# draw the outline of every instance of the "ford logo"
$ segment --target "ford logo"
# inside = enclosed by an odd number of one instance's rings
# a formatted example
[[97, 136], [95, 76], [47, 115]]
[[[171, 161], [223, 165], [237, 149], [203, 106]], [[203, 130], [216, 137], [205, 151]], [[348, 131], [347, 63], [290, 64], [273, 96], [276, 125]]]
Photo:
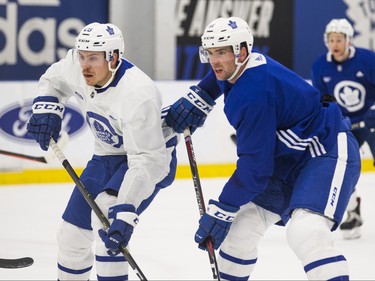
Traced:
[[[32, 114], [32, 100], [27, 100], [29, 101], [25, 101], [23, 105], [18, 104], [8, 105], [0, 114], [0, 133], [8, 137], [22, 142], [27, 141], [35, 141], [27, 132], [27, 124]], [[69, 136], [73, 136], [82, 130], [85, 124], [85, 120], [80, 111], [70, 104], [65, 106], [64, 117], [62, 121], [62, 131], [66, 131], [69, 135]]]

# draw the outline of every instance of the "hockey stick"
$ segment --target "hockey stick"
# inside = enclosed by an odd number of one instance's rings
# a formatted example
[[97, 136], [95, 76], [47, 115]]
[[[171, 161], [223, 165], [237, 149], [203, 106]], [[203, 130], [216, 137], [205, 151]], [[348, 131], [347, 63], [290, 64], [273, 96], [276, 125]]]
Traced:
[[[89, 205], [95, 213], [105, 228], [109, 228], [110, 224], [108, 220], [94, 200], [68, 161], [62, 152], [59, 147], [51, 137], [50, 146], [61, 163], [75, 183], [84, 198]], [[140, 280], [147, 280], [145, 276], [135, 261], [126, 247], [122, 246], [120, 250]]]
[[[201, 216], [206, 213], [205, 205], [204, 201], [203, 194], [196, 161], [192, 141], [190, 130], [188, 127], [184, 131], [184, 135], [186, 147], [190, 165], [196, 196], [197, 201], [199, 209], [200, 215]], [[206, 240], [206, 245], [209, 258], [213, 274], [214, 279], [220, 280], [220, 276], [214, 249], [213, 247], [212, 240], [209, 236]]]
[[47, 162], [46, 158], [41, 156], [41, 157], [34, 156], [22, 154], [17, 153], [9, 151], [1, 150], [0, 149], [0, 154], [1, 154], [5, 155], [19, 158], [33, 161], [43, 163], [47, 163]]
[[[51, 162], [51, 159], [53, 155], [48, 154], [45, 156], [39, 156], [41, 157], [17, 153], [0, 149], [0, 154], [4, 155], [18, 158], [22, 159], [29, 160], [42, 163], [47, 163]], [[59, 143], [60, 147], [64, 147], [68, 142], [69, 140], [69, 136], [67, 132], [66, 131], [62, 131], [60, 136]]]
[[14, 269], [27, 267], [32, 265], [34, 262], [34, 260], [30, 257], [22, 257], [24, 258], [10, 259], [4, 259], [0, 258], [0, 268]]

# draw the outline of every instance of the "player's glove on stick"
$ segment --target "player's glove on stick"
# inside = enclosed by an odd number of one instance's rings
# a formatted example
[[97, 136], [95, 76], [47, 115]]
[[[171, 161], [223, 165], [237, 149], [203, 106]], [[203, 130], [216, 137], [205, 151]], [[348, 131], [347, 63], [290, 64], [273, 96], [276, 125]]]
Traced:
[[50, 96], [41, 96], [34, 99], [32, 108], [33, 114], [30, 119], [27, 125], [27, 130], [30, 135], [37, 141], [42, 149], [46, 151], [48, 150], [50, 139], [52, 137], [56, 143], [57, 142], [61, 128], [61, 121], [63, 117], [64, 111], [64, 105], [60, 103], [56, 97]]
[[101, 229], [98, 231], [101, 238], [107, 248], [109, 249], [108, 254], [111, 255], [116, 255], [120, 253], [120, 246], [127, 246], [133, 232], [134, 228], [138, 222], [138, 216], [135, 211], [136, 211], [134, 206], [129, 204], [122, 204], [109, 208], [108, 215], [109, 219], [114, 219], [107, 232], [105, 230]]
[[201, 218], [199, 221], [199, 227], [195, 235], [195, 242], [199, 244], [199, 249], [206, 249], [205, 239], [209, 236], [212, 238], [212, 242], [215, 249], [219, 247], [225, 238], [236, 215], [239, 208], [237, 207], [227, 205], [217, 201], [211, 199], [208, 206], [207, 211]]
[[174, 129], [178, 133], [182, 133], [185, 128], [190, 127], [191, 134], [199, 127], [203, 125], [208, 114], [216, 103], [210, 96], [208, 93], [201, 89], [197, 86], [190, 87], [190, 92], [186, 96], [181, 98], [172, 105], [171, 105], [167, 115], [165, 119], [168, 126]]
[[366, 128], [369, 132], [374, 133], [375, 131], [375, 107], [373, 106], [367, 111], [364, 117], [364, 120]]

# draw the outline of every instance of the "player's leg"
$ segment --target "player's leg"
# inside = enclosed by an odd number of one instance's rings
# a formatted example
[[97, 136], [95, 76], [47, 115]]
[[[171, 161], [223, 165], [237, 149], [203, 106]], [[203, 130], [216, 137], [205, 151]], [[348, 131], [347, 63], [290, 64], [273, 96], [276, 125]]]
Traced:
[[310, 160], [300, 172], [293, 193], [290, 206], [294, 210], [288, 226], [287, 235], [288, 242], [302, 263], [309, 280], [349, 280], [349, 273], [346, 259], [340, 251], [334, 248], [331, 231], [336, 229], [342, 219], [350, 197], [357, 183], [360, 172], [360, 159], [358, 145], [351, 133], [340, 133], [338, 137], [338, 144], [334, 147], [323, 157], [316, 157]]
[[259, 242], [268, 228], [280, 220], [280, 216], [264, 209], [251, 202], [241, 207], [237, 215], [232, 224], [228, 234], [220, 248], [218, 259], [218, 265], [220, 272], [221, 280], [247, 280], [251, 274], [255, 266], [258, 257], [257, 246]]
[[[96, 269], [97, 275], [98, 280], [117, 280], [119, 281], [124, 280], [128, 280], [128, 264], [125, 258], [121, 253], [115, 256], [109, 255], [108, 250], [105, 246], [100, 237], [97, 231], [103, 227], [103, 225], [97, 217], [93, 211], [92, 213], [92, 222], [94, 237], [96, 241], [95, 258]], [[108, 209], [112, 206], [116, 205], [117, 197], [109, 194], [105, 191], [98, 195], [95, 201], [106, 216], [108, 216]], [[113, 221], [111, 218], [110, 223]]]
[[[361, 215], [361, 199], [357, 191], [354, 191], [350, 198], [347, 208], [347, 213], [345, 221], [341, 222], [340, 229], [342, 231], [344, 239], [356, 239], [361, 237], [361, 228], [363, 221]], [[359, 128], [351, 130], [361, 148], [366, 140], [367, 136], [369, 137], [368, 143], [371, 149], [371, 142], [373, 142], [374, 150], [375, 148], [375, 134], [369, 135], [366, 128]]]
[[361, 237], [361, 227], [363, 223], [363, 221], [361, 215], [361, 198], [358, 196], [356, 190], [351, 196], [347, 208], [347, 214], [346, 219], [345, 221], [341, 223], [340, 228], [343, 234], [344, 239], [356, 239]]
[[66, 221], [62, 221], [57, 234], [58, 254], [57, 258], [58, 264], [58, 280], [89, 280], [94, 258], [92, 251], [93, 234], [91, 230], [78, 227]]
[[[92, 252], [93, 235], [91, 225], [91, 209], [80, 192], [77, 187], [75, 187], [63, 215], [63, 221], [60, 226], [57, 233], [58, 255], [57, 259], [58, 265], [58, 280], [89, 280], [91, 269], [94, 262], [94, 256]], [[88, 163], [80, 178], [92, 197], [95, 198], [104, 185], [107, 179], [106, 168], [100, 157], [95, 156]]]
[[314, 213], [309, 210], [301, 209], [294, 210], [290, 221], [287, 228], [287, 239], [290, 246], [301, 261], [309, 280], [348, 280], [349, 273], [347, 261], [340, 251], [337, 250], [334, 246], [333, 238], [330, 230], [334, 223], [320, 214]]

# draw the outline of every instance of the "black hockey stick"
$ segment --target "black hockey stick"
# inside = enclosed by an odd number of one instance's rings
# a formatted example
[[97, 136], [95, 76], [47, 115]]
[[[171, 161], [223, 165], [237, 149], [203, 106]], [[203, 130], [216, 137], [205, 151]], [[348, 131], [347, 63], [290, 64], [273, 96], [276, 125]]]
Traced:
[[[206, 213], [205, 205], [198, 170], [194, 151], [192, 141], [190, 130], [188, 127], [184, 131], [184, 135], [186, 147], [190, 165], [196, 196], [200, 214], [201, 216]], [[220, 274], [218, 268], [216, 257], [212, 242], [212, 240], [209, 236], [206, 240], [206, 245], [209, 258], [212, 270], [214, 279], [220, 280]]]
[[[108, 220], [94, 200], [68, 161], [64, 155], [59, 147], [51, 137], [50, 146], [61, 163], [75, 183], [84, 198], [89, 205], [95, 213], [105, 228], [109, 228], [110, 224]], [[145, 276], [135, 261], [126, 247], [122, 246], [120, 250], [140, 280], [147, 280]]]
[[24, 258], [10, 259], [4, 259], [0, 258], [0, 268], [14, 269], [27, 267], [32, 265], [34, 262], [34, 260], [30, 257], [22, 257]]
[[47, 161], [45, 157], [40, 157], [28, 155], [16, 153], [14, 152], [2, 150], [0, 150], [0, 154], [1, 154], [5, 155], [19, 158], [29, 160], [38, 162], [43, 163], [47, 163]]

